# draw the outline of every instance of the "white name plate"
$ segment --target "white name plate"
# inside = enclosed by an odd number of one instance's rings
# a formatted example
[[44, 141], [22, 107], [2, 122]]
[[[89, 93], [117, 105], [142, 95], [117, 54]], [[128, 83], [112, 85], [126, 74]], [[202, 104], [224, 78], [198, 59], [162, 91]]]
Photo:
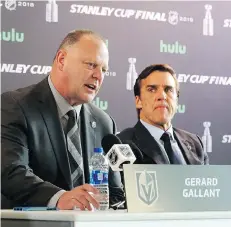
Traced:
[[231, 211], [231, 180], [230, 176], [231, 170], [231, 166], [225, 165], [220, 166], [216, 165], [124, 165], [124, 173], [126, 197], [127, 201], [128, 212], [173, 212], [196, 211]]

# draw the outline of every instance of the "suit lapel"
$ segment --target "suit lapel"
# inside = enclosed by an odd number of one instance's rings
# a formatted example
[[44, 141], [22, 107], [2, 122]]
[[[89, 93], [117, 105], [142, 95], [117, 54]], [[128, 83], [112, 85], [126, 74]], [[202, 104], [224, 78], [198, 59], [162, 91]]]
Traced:
[[136, 143], [141, 150], [156, 163], [159, 164], [169, 164], [169, 160], [168, 159], [163, 153], [160, 148], [158, 144], [149, 132], [142, 124], [140, 121], [135, 125], [135, 137]]
[[181, 150], [184, 157], [186, 158], [186, 162], [189, 164], [200, 164], [200, 161], [195, 154], [193, 149], [194, 147], [192, 143], [188, 140], [184, 138], [175, 130], [173, 130], [174, 134], [174, 136]]
[[35, 94], [37, 93], [36, 97], [37, 96], [39, 103], [39, 108], [40, 112], [43, 117], [45, 124], [47, 128], [51, 143], [54, 151], [61, 171], [66, 181], [70, 188], [72, 188], [71, 176], [70, 173], [69, 164], [65, 142], [65, 139], [60, 120], [58, 115], [57, 106], [55, 101], [48, 84], [47, 78], [38, 84], [37, 88], [35, 88]]

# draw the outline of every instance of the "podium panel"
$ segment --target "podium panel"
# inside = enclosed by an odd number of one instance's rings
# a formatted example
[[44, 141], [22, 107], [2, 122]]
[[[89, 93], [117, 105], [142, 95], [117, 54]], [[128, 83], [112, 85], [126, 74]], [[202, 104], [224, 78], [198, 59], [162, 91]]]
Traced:
[[124, 178], [128, 212], [179, 212], [202, 211], [231, 211], [231, 184], [228, 176], [231, 171], [231, 166], [225, 165], [220, 166], [216, 165], [146, 165], [126, 165], [124, 167]]
[[4, 227], [71, 227], [90, 227], [94, 226], [107, 227], [141, 227], [139, 226], [146, 227], [194, 227], [214, 226], [231, 227], [231, 212], [187, 212], [183, 213], [179, 212], [171, 213], [129, 213], [125, 210], [121, 211], [101, 211], [97, 212], [81, 211], [23, 211], [1, 210], [1, 226]]

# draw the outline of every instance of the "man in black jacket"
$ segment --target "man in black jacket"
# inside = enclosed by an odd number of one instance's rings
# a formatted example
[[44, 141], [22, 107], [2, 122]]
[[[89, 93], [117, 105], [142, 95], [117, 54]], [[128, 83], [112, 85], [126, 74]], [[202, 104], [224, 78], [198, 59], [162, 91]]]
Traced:
[[[100, 206], [91, 193], [98, 193], [97, 189], [89, 184], [89, 162], [95, 147], [101, 147], [101, 140], [107, 134], [116, 132], [116, 127], [112, 118], [94, 105], [90, 104], [100, 88], [104, 78], [104, 73], [108, 68], [108, 50], [104, 40], [97, 34], [91, 31], [83, 30], [76, 30], [69, 33], [64, 39], [57, 51], [50, 75], [38, 84], [2, 94], [2, 107], [1, 114], [2, 118], [1, 135], [2, 146], [1, 157], [2, 163], [1, 167], [2, 187], [2, 208], [11, 208], [15, 206], [56, 206], [61, 209], [72, 209], [77, 206], [82, 210], [86, 209], [91, 210], [90, 204], [96, 207]], [[123, 190], [119, 173], [109, 170], [109, 183], [110, 205], [124, 199]], [[6, 207], [7, 201], [10, 206]]]
[[159, 64], [155, 65], [151, 65], [144, 69], [138, 77], [134, 86], [134, 92], [139, 121], [137, 123], [134, 127], [123, 130], [118, 136], [121, 140], [126, 142], [131, 141], [140, 149], [143, 155], [142, 160], [137, 160], [137, 163], [142, 164], [199, 164], [203, 165], [208, 164], [208, 155], [204, 152], [202, 143], [199, 137], [196, 135], [180, 129], [173, 127], [171, 121], [177, 109], [179, 93], [179, 85], [174, 70], [169, 65], [163, 64]]

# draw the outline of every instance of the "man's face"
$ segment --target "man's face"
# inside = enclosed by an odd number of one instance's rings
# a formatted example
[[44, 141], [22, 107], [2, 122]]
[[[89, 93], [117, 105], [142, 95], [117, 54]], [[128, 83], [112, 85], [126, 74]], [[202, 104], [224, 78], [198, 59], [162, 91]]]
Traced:
[[65, 83], [63, 84], [64, 89], [64, 93], [71, 105], [81, 104], [91, 102], [94, 98], [98, 92], [100, 88], [104, 78], [104, 72], [108, 70], [108, 63], [109, 59], [108, 50], [104, 42], [92, 36], [83, 36], [77, 43], [72, 46], [66, 48], [66, 50], [60, 50], [63, 51], [63, 55], [62, 69]]
[[136, 96], [136, 108], [140, 110], [140, 119], [150, 124], [163, 129], [167, 130], [171, 124], [171, 121], [176, 111], [177, 107], [177, 97], [176, 84], [174, 79], [172, 75], [168, 72], [154, 71], [146, 78], [141, 81], [140, 96]]

